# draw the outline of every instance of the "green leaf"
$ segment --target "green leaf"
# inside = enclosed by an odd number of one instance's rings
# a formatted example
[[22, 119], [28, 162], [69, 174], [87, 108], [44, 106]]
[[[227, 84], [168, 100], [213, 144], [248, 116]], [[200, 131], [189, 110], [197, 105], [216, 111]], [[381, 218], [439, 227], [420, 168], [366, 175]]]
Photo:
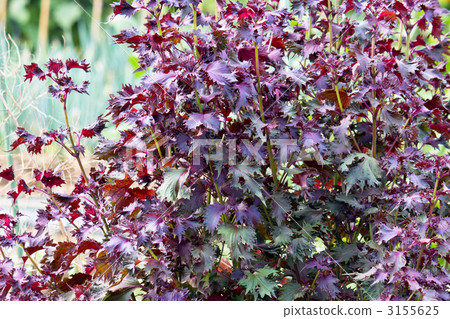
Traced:
[[342, 243], [332, 249], [334, 258], [339, 262], [343, 262], [345, 263], [349, 261], [353, 258], [358, 256], [361, 252], [358, 248], [357, 244], [348, 244]]
[[188, 171], [183, 168], [179, 169], [175, 168], [170, 168], [165, 171], [164, 176], [164, 181], [159, 187], [157, 191], [158, 196], [162, 199], [166, 199], [170, 202], [173, 202], [177, 199], [190, 197], [190, 191], [184, 184], [188, 176]]
[[227, 223], [219, 226], [218, 228], [218, 232], [222, 237], [228, 247], [233, 248], [237, 247], [238, 244], [242, 243], [252, 245], [255, 243], [256, 238], [256, 234], [253, 228], [240, 225], [239, 226], [235, 226]]
[[340, 202], [343, 202], [357, 209], [362, 209], [365, 207], [357, 201], [354, 197], [345, 195], [344, 194], [340, 194], [336, 196], [336, 200]]
[[[261, 200], [265, 205], [266, 198], [261, 191], [263, 186], [260, 183], [259, 184], [254, 176], [255, 173], [259, 172], [259, 168], [252, 167], [248, 165], [237, 165], [230, 168], [230, 172], [233, 178], [232, 186], [236, 188], [247, 190], [247, 191], [261, 199]], [[246, 183], [241, 184], [239, 179], [243, 179]]]
[[291, 242], [291, 237], [293, 233], [291, 229], [289, 227], [285, 226], [280, 226], [282, 227], [275, 227], [274, 232], [274, 243], [277, 245], [285, 244]]
[[355, 160], [361, 159], [365, 157], [366, 155], [367, 154], [359, 153], [352, 153], [344, 159], [343, 160], [342, 164], [340, 166], [340, 170], [346, 172], [349, 170], [349, 166], [351, 166]]
[[305, 238], [301, 237], [300, 238], [296, 238], [292, 240], [288, 249], [288, 251], [292, 251], [291, 252], [288, 257], [292, 257], [295, 261], [296, 260], [303, 262], [308, 258], [306, 257], [311, 257], [316, 251], [316, 249], [313, 243], [309, 240]]
[[272, 205], [272, 214], [275, 218], [277, 222], [278, 225], [281, 225], [282, 221], [285, 219], [286, 215], [290, 212], [292, 208], [290, 203], [286, 197], [281, 193], [276, 193], [271, 196], [273, 200]]
[[277, 274], [277, 271], [265, 265], [264, 268], [259, 269], [252, 273], [251, 271], [246, 270], [245, 272], [246, 278], [241, 279], [238, 283], [246, 287], [246, 293], [252, 293], [256, 301], [258, 294], [262, 299], [266, 296], [274, 296], [274, 290], [278, 283], [266, 277]]
[[[382, 176], [382, 171], [377, 160], [374, 158], [365, 154], [357, 153], [359, 154], [353, 154], [347, 157], [341, 165], [340, 168], [343, 171], [349, 171], [345, 181], [347, 185], [346, 192], [347, 194], [354, 185], [358, 185], [362, 189], [367, 186], [370, 187], [374, 187], [380, 184], [379, 180]], [[348, 168], [348, 165], [352, 164], [355, 159], [363, 159], [358, 164], [352, 167]]]
[[131, 298], [130, 297], [133, 292], [140, 284], [136, 279], [128, 275], [117, 285], [110, 287], [108, 291], [107, 295], [104, 299], [104, 301], [127, 301]]
[[281, 288], [281, 292], [280, 299], [282, 301], [292, 301], [298, 298], [304, 297], [305, 291], [302, 287], [298, 282], [291, 281], [286, 284]]

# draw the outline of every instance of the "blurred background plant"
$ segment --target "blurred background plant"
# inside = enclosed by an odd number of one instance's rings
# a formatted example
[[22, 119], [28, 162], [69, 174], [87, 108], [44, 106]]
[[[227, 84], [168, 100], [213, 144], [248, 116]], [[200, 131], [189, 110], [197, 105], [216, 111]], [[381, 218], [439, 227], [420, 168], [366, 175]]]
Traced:
[[[41, 157], [31, 157], [19, 149], [14, 152], [7, 152], [18, 126], [28, 127], [35, 135], [45, 130], [55, 129], [64, 123], [64, 115], [61, 106], [50, 98], [45, 90], [35, 83], [23, 85], [23, 65], [35, 61], [43, 63], [50, 57], [59, 59], [78, 58], [86, 59], [91, 65], [93, 72], [87, 75], [83, 75], [83, 79], [91, 82], [89, 89], [90, 96], [74, 95], [70, 98], [69, 113], [74, 127], [80, 128], [88, 125], [104, 112], [110, 94], [120, 89], [123, 83], [133, 83], [138, 75], [132, 75], [136, 62], [130, 52], [117, 45], [112, 46], [113, 38], [109, 35], [117, 33], [121, 28], [127, 27], [130, 21], [122, 20], [112, 25], [100, 23], [107, 20], [112, 11], [109, 7], [110, 1], [16, 0], [12, 1], [0, 0], [0, 165], [4, 167], [14, 165], [14, 169], [22, 175], [25, 180], [33, 180], [31, 167], [62, 169], [69, 183], [79, 175], [76, 167], [68, 157], [59, 148], [51, 148]], [[10, 200], [2, 196], [0, 200], [0, 207], [12, 209]], [[19, 202], [21, 210], [28, 205], [35, 207], [38, 203]], [[0, 185], [0, 192], [4, 196], [8, 190], [5, 185]], [[85, 161], [92, 161], [89, 147]], [[114, 136], [114, 129], [109, 129], [110, 138]]]

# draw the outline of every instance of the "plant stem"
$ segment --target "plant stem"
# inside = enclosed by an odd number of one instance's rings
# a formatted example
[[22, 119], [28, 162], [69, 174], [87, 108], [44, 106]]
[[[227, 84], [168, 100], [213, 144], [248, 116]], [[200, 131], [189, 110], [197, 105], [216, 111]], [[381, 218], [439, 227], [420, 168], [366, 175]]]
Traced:
[[[194, 39], [194, 44], [195, 42], [194, 51], [194, 55], [197, 60], [200, 58], [197, 47], [198, 45], [198, 40], [196, 35], [195, 32], [197, 29], [197, 8], [193, 6], [192, 7], [194, 12], [193, 13], [193, 19]], [[198, 91], [196, 87], [194, 87], [194, 90], [196, 99], [199, 109], [200, 113], [203, 114], [203, 110], [202, 107], [201, 102]]]
[[335, 90], [337, 98], [337, 99], [341, 112], [344, 112], [343, 106], [341, 100], [339, 91], [337, 83], [337, 79], [335, 83], [334, 87], [335, 85]]
[[[155, 143], [159, 155], [161, 160], [163, 159], [163, 156], [160, 148], [159, 143], [154, 132], [152, 128], [150, 126], [151, 133]], [[160, 36], [163, 37], [162, 29], [159, 17], [162, 11], [162, 8], [161, 10], [157, 15], [156, 13], [156, 8], [153, 14], [157, 22], [158, 30]], [[161, 43], [161, 49], [162, 65], [163, 69], [165, 65], [164, 61], [165, 57], [163, 49], [163, 43]], [[168, 147], [168, 157], [172, 156], [171, 152], [171, 148], [169, 145]], [[166, 99], [165, 104], [165, 108], [167, 109], [168, 108], [168, 104]], [[165, 90], [164, 91], [166, 94]]]
[[332, 52], [333, 42], [333, 36], [332, 25], [333, 21], [332, 6], [331, 0], [328, 0], [328, 10], [330, 11], [329, 22], [329, 41], [330, 43], [329, 50], [330, 54]]
[[397, 49], [399, 51], [401, 50], [403, 34], [403, 27], [404, 29], [403, 23], [404, 22], [400, 21], [399, 32], [398, 44]]
[[270, 138], [269, 137], [269, 132], [266, 127], [267, 144], [267, 145], [269, 152], [268, 152], [271, 169], [274, 183], [276, 189], [278, 189], [279, 186], [277, 176], [277, 170], [272, 151], [272, 147]]
[[[386, 154], [390, 154], [392, 151], [398, 139], [401, 135], [399, 133], [396, 137], [389, 150]], [[408, 124], [410, 120], [410, 118], [408, 118], [405, 123], [403, 127], [403, 131], [405, 129]]]
[[[154, 15], [157, 23], [158, 31], [160, 36], [162, 36], [162, 29], [161, 24], [159, 19], [159, 15], [160, 14], [156, 15], [156, 12]], [[161, 45], [162, 47], [162, 44]]]
[[406, 58], [405, 58], [407, 62], [409, 61], [410, 57], [410, 47], [411, 33], [414, 31], [412, 30], [411, 29], [409, 33], [407, 30], [406, 45]]
[[[264, 113], [262, 98], [261, 87], [259, 67], [259, 61], [258, 46], [259, 45], [255, 44], [255, 64], [257, 80], [258, 99], [261, 119], [264, 124], [266, 124]], [[265, 127], [265, 131], [267, 139], [267, 146], [270, 164], [273, 179], [276, 190], [279, 186], [277, 176], [277, 169], [274, 160], [270, 138], [269, 130]]]
[[[375, 44], [376, 42], [375, 37], [376, 36], [372, 35], [371, 44], [371, 58], [373, 58], [375, 54]], [[374, 71], [374, 68], [373, 69]]]
[[255, 44], [255, 64], [257, 80], [258, 99], [260, 112], [260, 116], [263, 123], [265, 124], [265, 119], [263, 106], [261, 90], [260, 74], [259, 69], [259, 55], [258, 46], [259, 45]]
[[[337, 83], [337, 81], [336, 80], [335, 86], [335, 90], [339, 107], [342, 113], [343, 112], [344, 112], [343, 106], [341, 100], [339, 91]], [[362, 153], [361, 149], [358, 143], [357, 142], [355, 137], [351, 129], [349, 129], [349, 130], [352, 140], [356, 147], [359, 152]]]
[[154, 140], [158, 153], [161, 159], [163, 159], [163, 155], [159, 145], [159, 143], [153, 130], [151, 126], [149, 126], [150, 131]]
[[[70, 124], [68, 119], [67, 108], [67, 96], [63, 101], [63, 107], [65, 118], [66, 124], [69, 134], [69, 139], [71, 143], [73, 150], [73, 154], [75, 157], [82, 173], [86, 186], [88, 186], [89, 181], [87, 177], [87, 175], [80, 159], [80, 153], [76, 150], [74, 141], [72, 136]], [[97, 208], [101, 207], [100, 206], [97, 199], [95, 194], [91, 191], [91, 196]], [[110, 232], [109, 226], [106, 219], [103, 217], [101, 218], [104, 224], [107, 233], [106, 234]], [[103, 232], [103, 227], [102, 230]]]
[[[39, 273], [39, 274], [43, 276], [44, 275], [43, 273], [37, 264], [28, 252], [24, 247], [23, 244], [19, 244], [25, 252], [27, 256], [35, 268]], [[54, 284], [53, 282], [53, 286], [60, 294], [64, 294], [63, 293], [58, 287], [55, 282]]]
[[274, 226], [268, 213], [266, 206], [263, 203], [262, 205], [263, 209], [265, 213], [267, 219], [271, 227], [274, 228]]
[[197, 7], [193, 5], [192, 4], [193, 12], [193, 21], [194, 37], [194, 41], [195, 45], [194, 48], [194, 52], [196, 59], [199, 59], [198, 45], [198, 41], [197, 36], [195, 33], [195, 32], [197, 29]]
[[211, 190], [208, 190], [207, 199], [207, 203], [208, 205], [211, 204]]
[[[47, 188], [47, 190], [48, 194], [54, 203], [61, 214], [63, 214], [63, 212], [59, 205], [55, 199], [52, 193], [50, 188]], [[69, 241], [70, 241], [66, 231], [61, 221], [62, 220], [58, 220], [59, 226], [64, 237], [66, 237], [66, 240]]]
[[219, 10], [217, 2], [217, 0], [215, 2], [215, 21], [218, 22], [219, 20]]
[[1, 246], [0, 248], [0, 252], [4, 260], [6, 259], [6, 256]]
[[376, 145], [377, 141], [377, 129], [378, 115], [379, 113], [377, 108], [376, 107], [373, 113], [373, 117], [372, 136], [372, 147], [371, 154], [372, 152], [372, 157], [376, 159], [377, 157], [377, 149]]
[[63, 236], [64, 236], [69, 243], [70, 239], [65, 229], [63, 224], [62, 224], [61, 220], [58, 220], [58, 223]]
[[311, 10], [309, 10], [309, 28], [307, 32], [306, 33], [306, 40], [310, 40], [312, 31], [312, 23]]
[[196, 87], [194, 87], [194, 91], [195, 93], [196, 99], [199, 109], [200, 113], [203, 114], [203, 111], [201, 103], [198, 92]]
[[[373, 107], [372, 114], [373, 112], [373, 116], [372, 137], [372, 146], [371, 153], [373, 158], [376, 158], [377, 156], [376, 144], [377, 140], [377, 125], [378, 109], [377, 107]], [[375, 36], [373, 32], [372, 37], [371, 53], [371, 57], [373, 60], [375, 53], [375, 43], [376, 45]], [[374, 66], [372, 69], [372, 84], [375, 85], [376, 81], [376, 71]], [[376, 97], [376, 94], [375, 89], [372, 89], [372, 97], [375, 101]]]
[[399, 207], [398, 207], [395, 214], [394, 221], [394, 226], [398, 225], [397, 224], [398, 215], [399, 211]]
[[218, 261], [216, 270], [218, 270], [220, 266], [220, 265], [223, 255], [224, 246], [224, 242], [222, 242], [222, 246], [220, 250], [219, 260]]
[[75, 144], [73, 139], [67, 111], [67, 97], [66, 97], [63, 102], [63, 107], [66, 125], [67, 128], [69, 133], [69, 139], [71, 143], [73, 149], [73, 153], [77, 161], [80, 168], [82, 174], [85, 180], [86, 185], [87, 184], [89, 180], [88, 181], [87, 175], [81, 162], [79, 153], [76, 149]]
[[312, 283], [311, 288], [313, 289], [315, 288], [315, 284], [317, 280], [319, 275], [320, 275], [321, 271], [319, 270], [318, 270], [316, 275]]
[[[431, 215], [433, 211], [433, 209], [435, 205], [437, 200], [436, 197], [437, 189], [439, 184], [440, 178], [440, 171], [437, 172], [437, 173], [435, 185], [434, 186], [433, 195], [432, 197], [430, 209], [428, 215]], [[415, 269], [418, 271], [420, 267], [421, 260], [423, 256], [424, 251], [426, 244], [424, 243], [421, 248], [417, 261], [417, 263]]]
[[35, 262], [31, 256], [28, 252], [24, 247], [23, 244], [19, 244], [25, 252], [28, 257], [35, 268], [42, 276], [43, 274], [36, 262]]
[[160, 261], [160, 260], [156, 255], [150, 247], [148, 250], [153, 257], [158, 261]]
[[[213, 181], [219, 201], [222, 205], [224, 202], [219, 187], [217, 183], [212, 176], [211, 179]], [[196, 98], [200, 113], [203, 114], [203, 110], [201, 102], [198, 91], [196, 87], [194, 87], [194, 90]], [[194, 33], [195, 51], [194, 53], [197, 60], [199, 59], [199, 56], [197, 48], [198, 42], [197, 37]], [[194, 20], [193, 22], [194, 26], [194, 30], [197, 30], [197, 12], [196, 7], [193, 6], [194, 12]], [[209, 166], [212, 173], [213, 173], [213, 170], [211, 162], [209, 162]], [[211, 193], [209, 193], [208, 201], [210, 202], [210, 199]]]
[[[218, 196], [219, 201], [222, 205], [224, 203], [223, 198], [220, 191], [219, 187], [213, 176], [211, 178], [212, 182], [213, 181], [216, 191], [216, 192]], [[211, 162], [209, 162], [209, 166], [212, 173], [213, 173], [213, 168]]]
[[410, 301], [412, 297], [413, 297], [416, 292], [414, 291], [413, 291], [408, 298], [407, 301]]
[[[286, 180], [288, 176], [288, 175], [287, 171], [285, 171], [282, 176], [280, 180], [280, 185], [283, 185]], [[290, 157], [289, 162], [288, 160], [286, 168], [288, 168], [292, 165], [294, 158], [295, 153], [293, 152]]]

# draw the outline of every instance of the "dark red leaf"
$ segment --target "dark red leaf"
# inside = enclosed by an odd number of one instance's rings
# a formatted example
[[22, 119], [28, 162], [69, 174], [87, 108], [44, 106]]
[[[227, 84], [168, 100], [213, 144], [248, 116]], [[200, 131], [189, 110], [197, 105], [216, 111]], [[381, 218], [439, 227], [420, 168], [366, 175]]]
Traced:
[[11, 217], [5, 214], [0, 214], [0, 228], [9, 228], [11, 223]]
[[10, 167], [0, 172], [0, 178], [3, 178], [9, 181], [11, 181], [15, 178], [13, 170], [13, 166], [10, 166]]
[[427, 21], [425, 17], [422, 18], [417, 21], [417, 23], [418, 27], [423, 31], [425, 31], [427, 28]]
[[424, 103], [424, 106], [430, 110], [434, 110], [436, 109], [440, 110], [444, 112], [448, 112], [448, 110], [442, 103], [442, 101], [439, 95], [434, 95], [432, 99], [429, 100]]
[[441, 17], [434, 17], [432, 21], [432, 32], [431, 32], [434, 37], [440, 41], [443, 27], [442, 26], [442, 22]]
[[95, 136], [100, 136], [101, 132], [105, 129], [106, 125], [106, 120], [99, 118], [96, 122], [91, 125], [87, 127], [82, 129], [81, 134], [81, 136], [88, 138], [91, 138]]
[[396, 20], [396, 16], [395, 12], [389, 11], [390, 10], [385, 10], [379, 15], [378, 20], [384, 20], [390, 22], [394, 22]]
[[33, 189], [29, 187], [28, 186], [23, 179], [21, 179], [18, 184], [18, 190], [19, 194], [23, 192], [28, 193], [26, 194], [30, 195], [32, 191], [33, 193]]
[[88, 274], [82, 273], [77, 273], [70, 277], [71, 278], [66, 278], [58, 283], [58, 286], [59, 290], [65, 293], [75, 289], [76, 286], [84, 285], [86, 282], [91, 280], [92, 276]]
[[286, 46], [286, 43], [284, 38], [280, 37], [275, 37], [269, 40], [268, 40], [266, 44], [269, 45], [269, 44], [274, 47], [280, 49], [284, 50]]
[[57, 59], [54, 60], [50, 59], [49, 58], [49, 62], [46, 65], [47, 69], [52, 73], [57, 76], [59, 75], [59, 73], [64, 66], [64, 65], [61, 60]]
[[86, 63], [85, 59], [79, 62], [77, 60], [70, 59], [66, 60], [66, 67], [69, 72], [71, 69], [78, 68], [84, 70], [85, 72], [89, 72], [90, 70], [90, 65], [87, 63]]
[[25, 75], [25, 81], [29, 79], [31, 83], [31, 81], [35, 76], [39, 78], [39, 80], [45, 80], [47, 75], [43, 71], [36, 63], [31, 63], [30, 65], [26, 65], [24, 66], [26, 74]]
[[132, 16], [136, 11], [137, 13], [138, 9], [129, 4], [126, 0], [122, 0], [119, 2], [115, 2], [110, 5], [113, 7], [113, 11], [114, 15], [119, 15], [121, 14], [127, 16], [125, 17], [129, 17]]
[[50, 170], [42, 172], [36, 169], [34, 171], [34, 176], [36, 180], [42, 182], [45, 186], [50, 188], [54, 187], [58, 187], [65, 183], [65, 182], [59, 175], [61, 174], [54, 174], [53, 170]]
[[130, 187], [134, 182], [130, 177], [129, 175], [126, 175], [124, 179], [122, 180], [116, 180], [114, 184], [108, 184], [102, 187], [103, 190], [107, 196], [110, 196], [112, 201], [117, 203], [120, 199], [124, 197]]
[[399, 1], [395, 1], [394, 6], [396, 10], [404, 14], [404, 13], [408, 13], [409, 12], [407, 8], [405, 7], [403, 3]]
[[[326, 100], [333, 102], [339, 107], [339, 101], [335, 90], [327, 90], [319, 94], [319, 97]], [[344, 89], [341, 88], [338, 90], [339, 94], [340, 101], [341, 103], [343, 108], [345, 109], [350, 105], [351, 99], [351, 98]]]

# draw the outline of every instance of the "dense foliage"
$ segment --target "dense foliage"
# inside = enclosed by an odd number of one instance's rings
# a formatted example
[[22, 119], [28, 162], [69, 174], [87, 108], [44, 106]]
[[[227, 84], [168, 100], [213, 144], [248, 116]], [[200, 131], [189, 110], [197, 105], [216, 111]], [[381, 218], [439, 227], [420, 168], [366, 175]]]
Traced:
[[[14, 200], [22, 193], [42, 192], [48, 196], [47, 208], [39, 210], [34, 233], [15, 234], [14, 227], [19, 219], [4, 213], [0, 215], [0, 246], [6, 248], [22, 246], [37, 271], [29, 273], [4, 255], [0, 263], [1, 299], [152, 300], [297, 300], [449, 300], [449, 192], [450, 158], [448, 154], [450, 131], [449, 109], [444, 97], [450, 78], [445, 71], [444, 56], [448, 54], [448, 39], [442, 35], [442, 16], [447, 13], [436, 0], [395, 1], [387, 0], [355, 1], [295, 0], [289, 9], [277, 9], [278, 2], [251, 0], [246, 4], [219, 2], [216, 17], [202, 14], [198, 9], [199, 1], [134, 1], [132, 5], [123, 0], [113, 4], [114, 14], [130, 16], [141, 10], [149, 12], [143, 32], [128, 29], [115, 36], [117, 43], [126, 43], [139, 57], [140, 70], [147, 71], [139, 86], [126, 85], [109, 100], [109, 112], [89, 127], [74, 132], [70, 126], [36, 136], [19, 127], [12, 149], [24, 144], [29, 152], [36, 155], [53, 142], [62, 145], [80, 165], [82, 174], [70, 195], [56, 191], [65, 182], [58, 172], [35, 170], [35, 181], [20, 180], [10, 167], [0, 171], [1, 178], [18, 181], [18, 189], [9, 193]], [[64, 110], [71, 106], [68, 97], [73, 91], [86, 94], [88, 83], [75, 84], [70, 77], [72, 69], [90, 70], [86, 61], [50, 59], [44, 69], [35, 64], [25, 66], [26, 78], [52, 81], [49, 92], [62, 102]], [[96, 156], [103, 163], [87, 171], [82, 168], [83, 140], [98, 137]], [[56, 243], [47, 233], [50, 223], [68, 219], [73, 239]], [[111, 122], [122, 134], [118, 141], [104, 139], [100, 132]]]

